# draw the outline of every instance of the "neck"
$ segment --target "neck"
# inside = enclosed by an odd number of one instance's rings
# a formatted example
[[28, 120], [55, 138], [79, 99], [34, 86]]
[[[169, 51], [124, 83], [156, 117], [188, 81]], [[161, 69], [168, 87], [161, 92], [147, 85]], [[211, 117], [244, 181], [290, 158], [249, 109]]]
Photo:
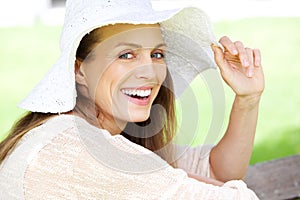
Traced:
[[98, 119], [98, 126], [99, 128], [107, 130], [112, 135], [117, 135], [121, 134], [121, 132], [125, 129], [127, 122], [125, 122], [121, 120], [119, 120], [111, 116], [107, 116], [104, 114], [100, 114], [97, 119]]
[[89, 114], [89, 116], [86, 112], [82, 112], [82, 110], [76, 109], [68, 114], [72, 114], [80, 117], [84, 119], [89, 123], [94, 126], [98, 127], [98, 128], [107, 130], [111, 135], [116, 135], [121, 134], [121, 132], [125, 129], [127, 122], [126, 122], [116, 119], [110, 115], [100, 114], [97, 117], [95, 113], [93, 114]]

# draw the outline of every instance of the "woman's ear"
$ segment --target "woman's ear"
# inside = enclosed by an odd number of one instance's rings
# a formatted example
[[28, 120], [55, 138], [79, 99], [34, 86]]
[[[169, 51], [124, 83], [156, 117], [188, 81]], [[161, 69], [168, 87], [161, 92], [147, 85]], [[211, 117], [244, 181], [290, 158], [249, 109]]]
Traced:
[[82, 65], [82, 62], [76, 59], [75, 64], [75, 79], [78, 84], [82, 85], [87, 87], [86, 79], [85, 78], [85, 74], [83, 69], [81, 65]]

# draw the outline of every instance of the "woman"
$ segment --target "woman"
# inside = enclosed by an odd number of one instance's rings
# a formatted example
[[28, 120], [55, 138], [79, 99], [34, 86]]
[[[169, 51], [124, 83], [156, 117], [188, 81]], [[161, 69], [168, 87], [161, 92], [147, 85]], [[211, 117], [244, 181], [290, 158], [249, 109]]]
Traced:
[[89, 198], [104, 199], [190, 199], [257, 199], [254, 193], [241, 181], [230, 181], [237, 179], [242, 179], [245, 175], [251, 153], [255, 131], [259, 100], [264, 87], [259, 51], [245, 48], [241, 42], [233, 42], [227, 37], [221, 38], [220, 42], [224, 49], [212, 44], [214, 56], [223, 77], [236, 94], [227, 131], [219, 143], [212, 149], [208, 147], [188, 148], [179, 154], [172, 141], [176, 132], [176, 124], [174, 98], [180, 83], [188, 83], [192, 78], [189, 73], [196, 68], [196, 73], [212, 67], [210, 44], [216, 43], [204, 14], [198, 8], [189, 8], [157, 12], [152, 10], [150, 2], [137, 0], [79, 1], [67, 1], [65, 22], [61, 40], [61, 56], [53, 67], [27, 98], [21, 103], [21, 107], [30, 112], [18, 122], [12, 132], [1, 144], [1, 162], [0, 175], [1, 197], [5, 199], [85, 199]]

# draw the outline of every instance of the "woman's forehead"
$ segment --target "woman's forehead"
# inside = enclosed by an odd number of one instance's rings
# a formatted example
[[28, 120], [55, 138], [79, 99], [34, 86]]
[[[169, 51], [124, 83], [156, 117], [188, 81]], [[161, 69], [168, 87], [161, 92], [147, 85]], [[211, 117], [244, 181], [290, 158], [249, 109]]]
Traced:
[[153, 29], [158, 28], [156, 29], [160, 29], [160, 25], [158, 24], [127, 24], [123, 23], [125, 24], [116, 24], [104, 26], [100, 28], [101, 35], [103, 39], [106, 39], [114, 35], [118, 34], [122, 32], [134, 31], [135, 30], [148, 29], [148, 30], [152, 28]]
[[106, 26], [101, 28], [101, 33], [99, 36], [101, 40], [102, 45], [118, 46], [126, 44], [135, 44], [141, 48], [149, 48], [154, 47], [163, 43], [164, 43], [163, 40], [160, 28], [161, 27], [157, 24], [152, 24], [148, 25], [142, 24], [143, 25], [121, 24], [114, 24], [116, 25], [112, 25]]

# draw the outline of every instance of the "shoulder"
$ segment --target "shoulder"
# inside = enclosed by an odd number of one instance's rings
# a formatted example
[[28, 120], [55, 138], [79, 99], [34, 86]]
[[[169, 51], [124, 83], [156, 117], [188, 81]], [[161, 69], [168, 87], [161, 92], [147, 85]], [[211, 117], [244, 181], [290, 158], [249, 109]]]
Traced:
[[[23, 183], [26, 171], [30, 165], [34, 162], [41, 166], [44, 165], [48, 165], [48, 163], [38, 163], [36, 159], [40, 156], [42, 152], [46, 152], [50, 155], [48, 148], [53, 146], [57, 141], [56, 145], [66, 143], [66, 141], [73, 143], [73, 146], [78, 141], [78, 137], [76, 137], [76, 130], [74, 122], [74, 117], [70, 116], [60, 115], [52, 118], [43, 124], [31, 130], [23, 136], [16, 146], [9, 154], [6, 158], [1, 164], [0, 169], [0, 184], [1, 188], [4, 188], [5, 193], [0, 194], [1, 198], [6, 195], [9, 198], [16, 197], [21, 198], [23, 195]], [[55, 148], [55, 150], [64, 151], [65, 147], [63, 148]]]
[[[59, 118], [53, 119], [46, 124], [46, 130], [53, 130], [53, 125], [59, 126], [60, 133], [44, 146], [31, 160], [26, 169], [24, 176], [24, 193], [27, 198], [42, 198], [45, 194], [57, 197], [67, 196], [71, 199], [75, 199], [79, 196], [83, 198], [94, 196], [99, 197], [109, 197], [116, 194], [116, 198], [128, 195], [126, 191], [121, 192], [113, 189], [112, 185], [121, 188], [128, 187], [136, 189], [135, 195], [141, 190], [141, 186], [146, 184], [147, 181], [155, 176], [154, 182], [164, 174], [161, 170], [165, 168], [167, 164], [162, 159], [152, 152], [140, 146], [133, 143], [121, 136], [112, 136], [106, 131], [90, 125], [82, 119], [75, 117], [67, 120], [67, 124], [56, 121]], [[157, 195], [159, 190], [155, 190]], [[94, 188], [98, 188], [97, 192]]]
[[[53, 167], [67, 170], [71, 173], [72, 167], [74, 163], [82, 159], [82, 155], [89, 155], [89, 158], [93, 159], [97, 165], [101, 165], [121, 171], [125, 171], [135, 173], [150, 171], [155, 170], [158, 168], [164, 167], [168, 164], [153, 152], [128, 140], [121, 135], [112, 136], [109, 132], [91, 125], [86, 121], [80, 117], [67, 115], [61, 115], [51, 119], [44, 124], [28, 133], [27, 138], [24, 138], [18, 149], [14, 150], [13, 154], [15, 157], [11, 159], [12, 161], [17, 159], [21, 160], [29, 166], [36, 166], [32, 169], [39, 167], [43, 168], [46, 165], [53, 165]], [[49, 169], [45, 169], [44, 173], [49, 173]]]

